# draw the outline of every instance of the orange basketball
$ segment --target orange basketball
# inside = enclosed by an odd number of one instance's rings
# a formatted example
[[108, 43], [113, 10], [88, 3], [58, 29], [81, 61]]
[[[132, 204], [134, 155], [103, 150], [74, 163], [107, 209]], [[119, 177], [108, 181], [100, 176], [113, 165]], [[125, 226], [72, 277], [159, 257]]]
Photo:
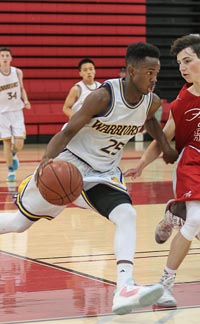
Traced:
[[54, 161], [46, 165], [43, 169], [41, 176], [38, 177], [38, 187], [41, 194], [45, 200], [52, 204], [57, 205], [66, 205], [73, 202], [81, 193], [83, 186], [83, 181], [82, 176], [80, 172], [75, 165], [71, 163], [63, 161]]

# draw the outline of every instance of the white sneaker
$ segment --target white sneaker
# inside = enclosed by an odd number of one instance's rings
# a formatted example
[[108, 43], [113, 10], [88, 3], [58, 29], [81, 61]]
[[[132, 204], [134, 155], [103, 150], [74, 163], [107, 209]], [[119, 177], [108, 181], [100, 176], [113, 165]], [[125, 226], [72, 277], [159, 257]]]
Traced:
[[176, 275], [177, 274], [170, 275], [172, 274], [168, 274], [164, 269], [164, 271], [163, 275], [160, 281], [164, 288], [164, 292], [160, 299], [156, 302], [157, 307], [158, 306], [165, 307], [175, 307], [177, 306], [177, 302], [175, 298], [172, 293], [173, 288]]
[[162, 307], [167, 307], [165, 308], [171, 307], [175, 307], [177, 306], [177, 302], [175, 298], [172, 294], [172, 293], [168, 288], [164, 287], [164, 292], [160, 299], [156, 302], [156, 305]]
[[129, 279], [124, 286], [120, 289], [116, 291], [114, 296], [113, 301], [112, 311], [117, 314], [120, 315], [131, 313], [133, 309], [141, 307], [145, 307], [156, 303], [159, 298], [161, 297], [164, 292], [164, 290], [163, 285], [159, 284], [157, 284], [150, 286], [143, 286], [135, 285], [133, 280]]

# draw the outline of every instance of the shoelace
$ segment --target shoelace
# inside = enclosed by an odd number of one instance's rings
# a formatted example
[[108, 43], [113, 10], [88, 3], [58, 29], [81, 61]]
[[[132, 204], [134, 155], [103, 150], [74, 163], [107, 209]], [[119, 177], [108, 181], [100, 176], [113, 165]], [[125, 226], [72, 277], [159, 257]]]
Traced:
[[172, 287], [173, 288], [176, 275], [176, 274], [171, 275], [169, 274], [165, 271], [164, 272], [164, 273], [160, 281], [161, 284], [169, 290], [172, 291]]
[[179, 230], [180, 230], [180, 229], [183, 225], [184, 224], [184, 220], [181, 218], [175, 215], [174, 215], [168, 210], [166, 213], [166, 224], [171, 225], [174, 229]]

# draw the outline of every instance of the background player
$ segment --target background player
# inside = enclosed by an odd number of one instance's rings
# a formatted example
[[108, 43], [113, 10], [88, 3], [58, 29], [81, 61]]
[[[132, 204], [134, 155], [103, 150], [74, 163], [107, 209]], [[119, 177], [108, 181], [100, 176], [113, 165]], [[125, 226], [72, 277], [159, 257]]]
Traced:
[[8, 174], [7, 181], [15, 181], [16, 179], [15, 171], [19, 166], [19, 162], [16, 153], [23, 149], [24, 141], [26, 135], [23, 112], [23, 107], [30, 109], [31, 107], [30, 103], [28, 99], [26, 91], [23, 84], [23, 73], [21, 69], [11, 66], [12, 56], [10, 48], [1, 48], [0, 51], [0, 138], [3, 142], [3, 148], [7, 166], [8, 168]]
[[98, 87], [102, 84], [97, 81], [94, 80], [96, 72], [95, 67], [94, 61], [89, 58], [84, 58], [79, 62], [78, 67], [79, 73], [82, 80], [77, 83], [71, 88], [67, 97], [66, 96], [65, 102], [63, 107], [63, 111], [70, 119], [72, 115], [72, 114], [81, 108], [82, 105], [85, 99], [90, 93], [98, 88]]

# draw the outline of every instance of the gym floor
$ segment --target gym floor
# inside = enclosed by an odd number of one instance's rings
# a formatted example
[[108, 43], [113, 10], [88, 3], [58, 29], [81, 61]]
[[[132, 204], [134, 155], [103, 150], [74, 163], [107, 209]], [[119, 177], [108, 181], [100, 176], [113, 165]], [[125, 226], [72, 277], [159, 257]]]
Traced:
[[[0, 323], [9, 324], [7, 323], [90, 324], [134, 323], [141, 324], [184, 324], [188, 323], [195, 324], [199, 323], [200, 311], [200, 246], [199, 241], [194, 240], [188, 255], [178, 271], [174, 292], [179, 306], [175, 309], [159, 309], [154, 306], [138, 310], [128, 315], [118, 316], [111, 313], [112, 300], [116, 278], [115, 259], [113, 253], [113, 247], [114, 225], [94, 212], [70, 206], [63, 211], [56, 219], [51, 221], [41, 220], [35, 223], [28, 231], [18, 234], [11, 234], [0, 235]], [[171, 240], [162, 245], [158, 245], [154, 240], [154, 233], [156, 225], [163, 216], [165, 204], [173, 195], [171, 182], [173, 166], [164, 164], [163, 159], [159, 158], [144, 170], [143, 174], [133, 182], [127, 177], [127, 184], [137, 211], [137, 242], [135, 258], [134, 275], [137, 282], [143, 284], [149, 284], [157, 282], [160, 277], [167, 258]], [[39, 161], [45, 149], [45, 145], [30, 145], [26, 144], [24, 149], [20, 154], [20, 167], [17, 173], [17, 182], [10, 184], [6, 183], [7, 172], [1, 146], [0, 157], [0, 204], [1, 214], [5, 211], [15, 211], [16, 207], [13, 202], [13, 195], [22, 179], [33, 172]], [[121, 167], [123, 171], [136, 165], [140, 156], [149, 142], [130, 142], [125, 150], [121, 163]]]

